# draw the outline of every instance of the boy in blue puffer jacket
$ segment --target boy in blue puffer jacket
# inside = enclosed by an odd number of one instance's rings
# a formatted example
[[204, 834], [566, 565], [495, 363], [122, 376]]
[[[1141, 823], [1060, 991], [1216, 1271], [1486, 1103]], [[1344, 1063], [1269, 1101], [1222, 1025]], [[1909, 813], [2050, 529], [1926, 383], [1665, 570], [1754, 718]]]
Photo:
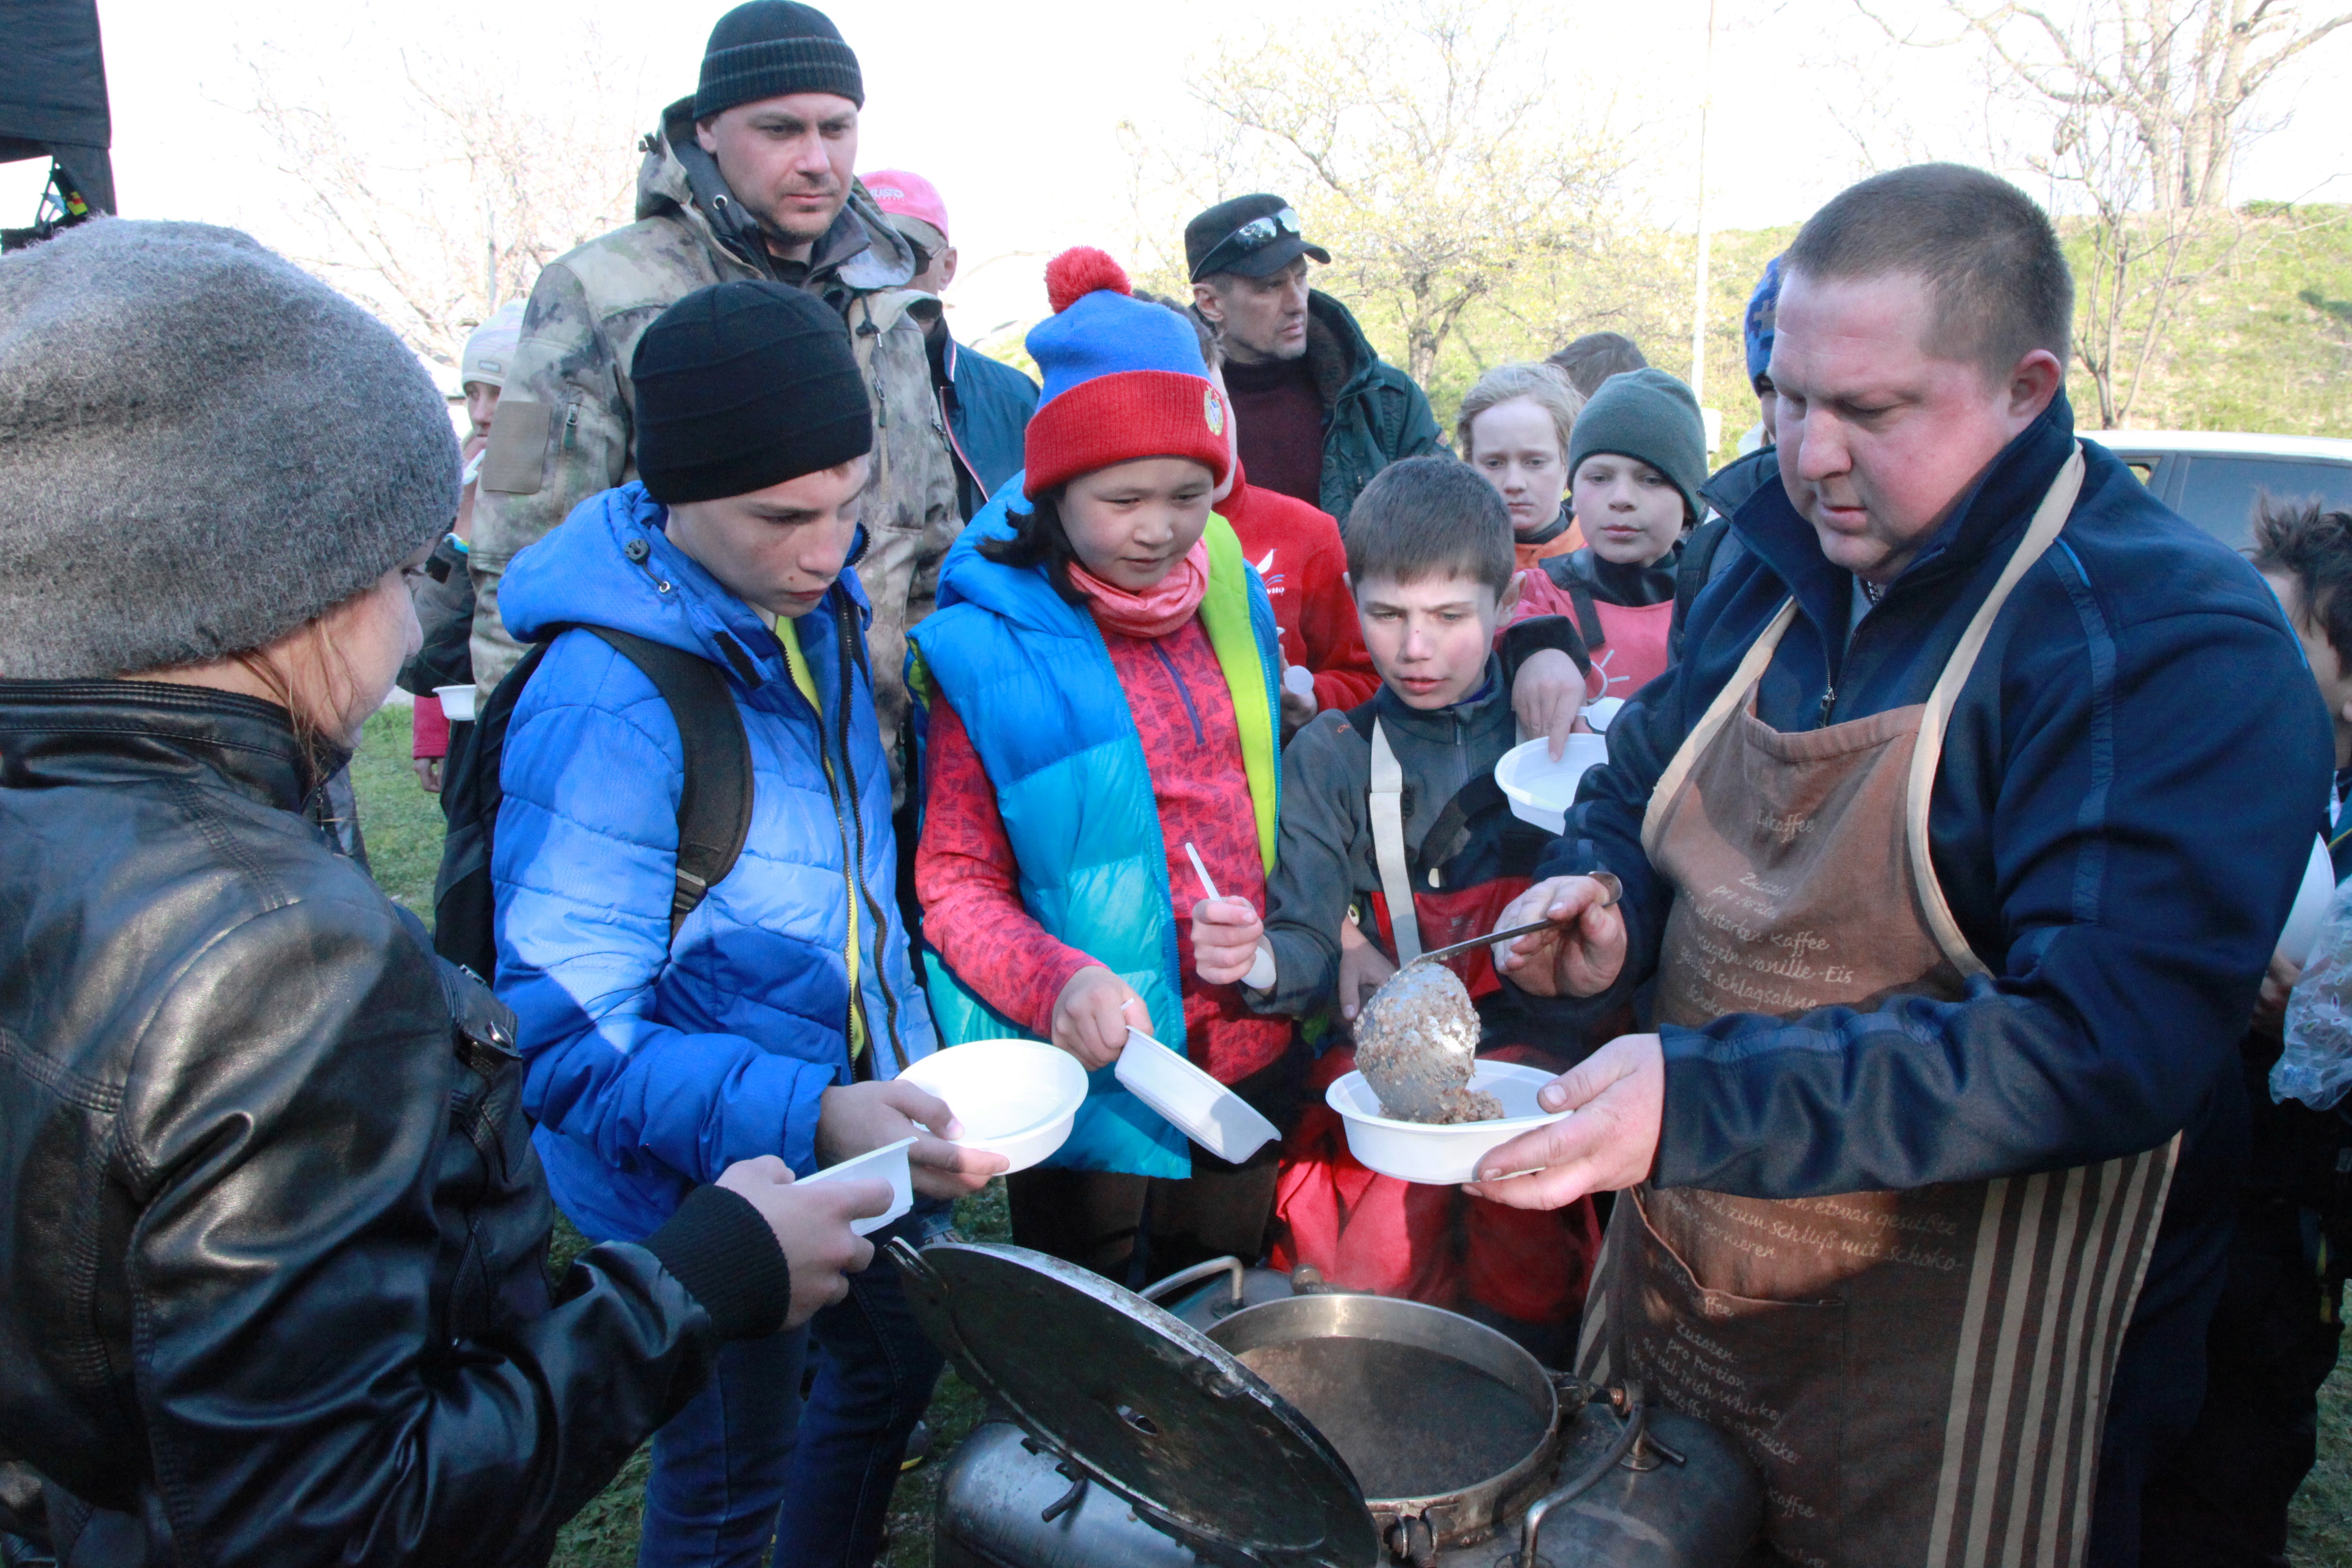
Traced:
[[[800, 1174], [912, 1135], [918, 1192], [937, 1201], [979, 1187], [1003, 1160], [955, 1149], [948, 1108], [895, 1075], [937, 1045], [896, 911], [890, 789], [863, 646], [867, 601], [850, 570], [873, 427], [845, 325], [815, 298], [771, 281], [734, 281], [698, 290], [663, 313], [637, 346], [638, 480], [593, 498], [509, 567], [500, 610], [519, 639], [553, 639], [512, 710], [493, 858], [500, 994], [519, 1015], [536, 1146], [558, 1204], [591, 1237], [633, 1239], [658, 1226], [692, 1186], [749, 1154], [779, 1154]], [[656, 1436], [640, 1564], [760, 1563], [776, 1534], [793, 1563], [870, 1563], [908, 1433], [927, 1404], [940, 1362], [909, 1318], [890, 1266], [877, 1262], [804, 1331], [728, 1346], [710, 1386]], [[692, 653], [723, 669], [750, 746], [753, 791], [748, 836], [733, 866], [671, 935], [685, 749], [668, 704], [637, 665], [581, 626], [608, 628]], [[797, 1440], [807, 1334], [824, 1352]]]

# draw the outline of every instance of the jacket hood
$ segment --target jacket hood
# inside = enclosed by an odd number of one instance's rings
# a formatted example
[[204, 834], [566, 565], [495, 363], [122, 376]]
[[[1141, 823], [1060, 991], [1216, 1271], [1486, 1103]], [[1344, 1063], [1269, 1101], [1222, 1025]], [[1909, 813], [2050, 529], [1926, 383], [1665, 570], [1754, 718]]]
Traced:
[[1308, 362], [1326, 407], [1371, 379], [1381, 361], [1350, 310], [1335, 298], [1317, 290], [1308, 291]]
[[1022, 490], [1026, 468], [1013, 473], [958, 536], [941, 563], [936, 603], [939, 610], [967, 602], [1029, 629], [1066, 635], [1071, 630], [1066, 620], [1053, 614], [1055, 605], [1077, 613], [1055, 594], [1041, 567], [1015, 568], [988, 560], [978, 552], [982, 542], [1013, 538], [1015, 530], [1012, 513], [1016, 506], [1024, 515], [1031, 509]]
[[[732, 594], [667, 538], [667, 510], [635, 481], [584, 500], [558, 528], [515, 556], [500, 584], [499, 607], [509, 631], [523, 643], [539, 641], [566, 625], [591, 625], [628, 633], [696, 655], [729, 669], [748, 688], [791, 678], [784, 654], [765, 616]], [[840, 578], [811, 616], [832, 616], [848, 605], [865, 624], [869, 606], [853, 569], [866, 544], [862, 531]]]
[[[907, 286], [918, 269], [914, 250], [887, 220], [861, 183], [854, 181], [849, 202], [812, 253], [810, 277], [814, 281], [835, 279], [854, 290], [866, 291]], [[665, 109], [659, 130], [640, 141], [644, 154], [637, 179], [635, 217], [675, 216], [692, 226], [706, 245], [768, 276], [771, 270], [764, 256], [747, 255], [721, 238], [695, 198], [693, 181], [676, 148], [694, 141], [691, 95]]]

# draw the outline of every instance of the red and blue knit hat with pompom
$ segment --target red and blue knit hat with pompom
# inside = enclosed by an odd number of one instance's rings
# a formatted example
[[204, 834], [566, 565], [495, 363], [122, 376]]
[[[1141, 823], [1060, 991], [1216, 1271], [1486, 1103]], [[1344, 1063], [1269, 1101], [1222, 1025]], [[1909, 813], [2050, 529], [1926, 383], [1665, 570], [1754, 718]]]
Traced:
[[1045, 381], [1039, 404], [1026, 428], [1024, 493], [1033, 498], [1087, 473], [1137, 458], [1167, 456], [1199, 461], [1222, 483], [1231, 464], [1227, 408], [1207, 374], [1194, 329], [1173, 311], [1133, 298], [1129, 279], [1117, 261], [1098, 248], [1076, 247], [1055, 257], [1045, 272], [1053, 315], [1028, 332], [1026, 345]]

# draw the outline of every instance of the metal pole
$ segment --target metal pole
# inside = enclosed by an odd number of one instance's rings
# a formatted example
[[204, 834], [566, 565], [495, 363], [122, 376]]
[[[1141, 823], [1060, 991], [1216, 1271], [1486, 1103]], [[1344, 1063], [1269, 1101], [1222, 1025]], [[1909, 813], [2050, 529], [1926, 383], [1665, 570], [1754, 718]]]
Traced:
[[1692, 318], [1689, 384], [1696, 400], [1705, 405], [1705, 349], [1710, 265], [1710, 237], [1707, 208], [1707, 145], [1713, 80], [1713, 58], [1717, 16], [1717, 0], [1708, 0], [1706, 41], [1703, 63], [1698, 147], [1696, 263]]

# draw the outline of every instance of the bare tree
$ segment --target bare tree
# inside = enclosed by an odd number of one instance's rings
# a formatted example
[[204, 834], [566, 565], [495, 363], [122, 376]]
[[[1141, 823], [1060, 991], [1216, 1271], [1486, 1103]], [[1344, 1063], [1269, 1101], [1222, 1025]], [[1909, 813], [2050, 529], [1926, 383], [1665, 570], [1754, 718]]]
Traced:
[[541, 94], [527, 99], [508, 85], [511, 55], [502, 48], [396, 50], [396, 86], [388, 100], [353, 97], [347, 76], [331, 90], [323, 73], [300, 74], [278, 55], [243, 56], [251, 81], [250, 114], [278, 152], [278, 170], [299, 195], [288, 213], [306, 239], [298, 258], [361, 296], [425, 357], [454, 367], [467, 332], [506, 300], [525, 297], [543, 265], [567, 249], [630, 218], [638, 158], [628, 108], [636, 95], [590, 28], [580, 28], [572, 53], [540, 57], [533, 72]]
[[2149, 201], [2157, 211], [2225, 209], [2249, 105], [2281, 68], [2352, 20], [2352, 12], [2302, 25], [2292, 0], [2099, 0], [2072, 16], [2058, 16], [2037, 5], [2010, 3], [1981, 10], [1954, 0], [1950, 6], [2017, 84], [2057, 112], [2062, 124], [2105, 121], [2130, 131]]
[[1896, 26], [1864, 0], [1855, 2], [1899, 43], [1937, 47], [1974, 42], [1992, 89], [2020, 112], [2010, 129], [2014, 158], [2047, 180], [2078, 248], [2077, 357], [2095, 387], [2101, 424], [2112, 428], [2129, 419], [2169, 327], [2193, 289], [2231, 258], [2245, 229], [2230, 206], [2230, 181], [2240, 152], [2266, 130], [2249, 117], [2254, 100], [2283, 67], [2352, 20], [2352, 12], [2305, 23], [2290, 0], [2084, 0], [2064, 13], [2011, 0], [1986, 9], [1972, 0], [1942, 0], [1943, 37]]
[[2028, 163], [2088, 206], [2079, 228], [2074, 353], [2095, 387], [2101, 426], [2114, 429], [2131, 416], [2149, 370], [2189, 293], [2232, 254], [2242, 231], [2233, 214], [2185, 203], [2165, 207], [2154, 195], [2158, 176], [2137, 127], [2112, 113], [2084, 108], [2059, 118], [2049, 153], [2029, 155]]
[[1289, 194], [1313, 234], [1333, 249], [1335, 279], [1377, 334], [1401, 343], [1404, 369], [1426, 385], [1469, 309], [1502, 292], [1519, 296], [1528, 277], [1606, 243], [1611, 206], [1629, 159], [1606, 98], [1567, 92], [1547, 59], [1552, 19], [1515, 5], [1475, 5], [1466, 0], [1381, 0], [1326, 22], [1276, 29], [1262, 38], [1226, 38], [1195, 72], [1193, 89], [1204, 123], [1163, 162], [1164, 179], [1197, 205], [1258, 187]]

